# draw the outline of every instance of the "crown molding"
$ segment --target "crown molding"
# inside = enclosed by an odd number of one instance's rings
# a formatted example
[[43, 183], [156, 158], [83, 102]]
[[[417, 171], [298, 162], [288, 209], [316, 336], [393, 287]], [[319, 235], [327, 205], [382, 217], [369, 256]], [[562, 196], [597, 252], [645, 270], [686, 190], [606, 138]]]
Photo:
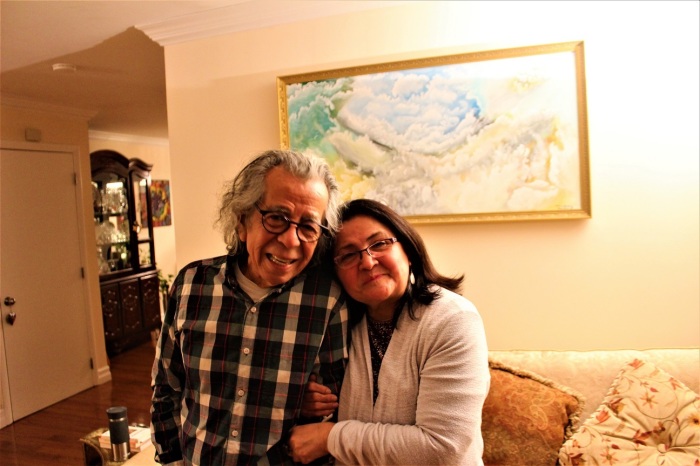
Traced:
[[128, 143], [157, 146], [168, 147], [169, 145], [169, 139], [140, 136], [93, 130], [89, 130], [88, 135], [89, 139], [95, 139]]
[[29, 99], [25, 97], [7, 94], [2, 94], [0, 97], [0, 104], [4, 106], [12, 107], [45, 112], [55, 114], [67, 115], [82, 118], [88, 120], [92, 118], [97, 114], [97, 110], [81, 108], [52, 104], [35, 100]]
[[221, 7], [150, 23], [134, 26], [160, 45], [166, 46], [208, 37], [320, 18], [366, 10], [398, 5], [407, 2], [403, 1], [291, 0], [244, 0], [225, 7]]

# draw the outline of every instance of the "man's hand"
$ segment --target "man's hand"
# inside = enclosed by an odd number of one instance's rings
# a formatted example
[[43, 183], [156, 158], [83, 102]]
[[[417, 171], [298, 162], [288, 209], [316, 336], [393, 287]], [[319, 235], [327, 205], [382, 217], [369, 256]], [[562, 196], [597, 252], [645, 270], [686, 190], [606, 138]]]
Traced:
[[333, 414], [338, 406], [338, 399], [336, 395], [332, 393], [330, 389], [323, 385], [316, 383], [316, 374], [311, 374], [305, 390], [301, 412], [302, 416], [309, 417], [327, 416]]

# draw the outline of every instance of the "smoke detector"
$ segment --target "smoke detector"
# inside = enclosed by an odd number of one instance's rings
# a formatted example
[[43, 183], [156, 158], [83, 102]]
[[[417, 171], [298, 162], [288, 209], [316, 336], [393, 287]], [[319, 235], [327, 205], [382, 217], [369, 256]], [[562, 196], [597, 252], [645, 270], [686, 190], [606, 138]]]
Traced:
[[75, 65], [67, 63], [56, 63], [52, 65], [52, 67], [53, 71], [60, 72], [75, 72], [77, 71], [77, 67]]

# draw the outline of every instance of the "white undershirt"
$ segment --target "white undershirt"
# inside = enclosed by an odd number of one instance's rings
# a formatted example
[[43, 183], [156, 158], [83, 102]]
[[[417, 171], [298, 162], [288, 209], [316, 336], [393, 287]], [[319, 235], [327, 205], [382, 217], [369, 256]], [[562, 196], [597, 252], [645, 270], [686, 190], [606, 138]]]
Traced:
[[252, 281], [244, 275], [240, 268], [236, 262], [235, 269], [235, 275], [239, 285], [244, 292], [256, 302], [257, 302], [270, 293], [271, 288], [264, 288], [259, 286]]

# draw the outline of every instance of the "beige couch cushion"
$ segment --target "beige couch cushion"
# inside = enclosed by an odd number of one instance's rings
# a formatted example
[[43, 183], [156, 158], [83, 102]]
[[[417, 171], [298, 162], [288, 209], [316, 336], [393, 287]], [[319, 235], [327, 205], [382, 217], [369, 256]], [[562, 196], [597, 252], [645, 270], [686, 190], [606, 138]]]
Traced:
[[611, 385], [625, 364], [635, 359], [640, 359], [653, 363], [679, 380], [696, 393], [700, 393], [700, 348], [687, 349], [614, 350], [578, 351], [538, 351], [534, 350], [514, 351], [489, 351], [491, 358], [506, 364], [533, 372], [573, 389], [582, 394], [585, 399], [585, 404], [580, 416], [581, 422], [586, 419], [598, 408]]
[[636, 359], [624, 366], [610, 388], [600, 407], [562, 447], [558, 458], [563, 466], [574, 466], [594, 464], [655, 465], [687, 465], [700, 464], [700, 397], [677, 379], [651, 363]]

